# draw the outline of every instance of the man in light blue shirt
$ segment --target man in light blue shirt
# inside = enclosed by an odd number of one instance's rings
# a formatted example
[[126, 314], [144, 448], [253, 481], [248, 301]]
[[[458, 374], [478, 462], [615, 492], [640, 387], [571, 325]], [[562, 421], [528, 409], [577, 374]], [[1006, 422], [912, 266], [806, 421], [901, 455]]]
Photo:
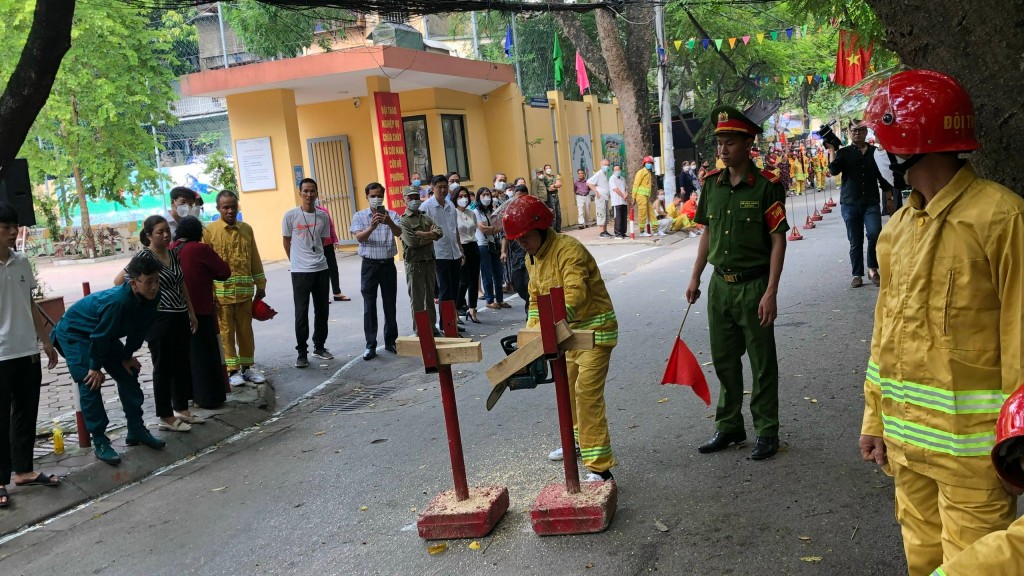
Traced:
[[431, 180], [432, 197], [422, 204], [421, 210], [443, 230], [443, 236], [434, 242], [435, 262], [438, 287], [438, 300], [442, 302], [448, 300], [455, 301], [460, 281], [461, 266], [464, 262], [464, 256], [457, 228], [457, 208], [448, 200], [449, 188], [448, 180], [443, 176], [438, 175]]

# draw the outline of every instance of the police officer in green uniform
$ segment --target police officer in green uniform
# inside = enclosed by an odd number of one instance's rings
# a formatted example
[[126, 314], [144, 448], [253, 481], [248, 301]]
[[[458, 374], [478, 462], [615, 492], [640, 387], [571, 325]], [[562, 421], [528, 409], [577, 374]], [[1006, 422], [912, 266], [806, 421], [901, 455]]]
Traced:
[[406, 194], [407, 207], [399, 223], [403, 248], [403, 256], [413, 321], [414, 334], [417, 330], [415, 318], [416, 311], [428, 310], [431, 326], [436, 326], [437, 322], [434, 300], [436, 275], [433, 242], [443, 236], [442, 230], [436, 223], [420, 210], [421, 203], [418, 189], [410, 188]]
[[741, 411], [743, 398], [742, 355], [747, 352], [753, 375], [750, 408], [757, 438], [751, 456], [755, 461], [769, 458], [778, 451], [778, 367], [773, 325], [777, 315], [776, 295], [784, 261], [788, 225], [785, 212], [785, 190], [772, 172], [758, 170], [748, 155], [755, 137], [763, 129], [737, 110], [727, 105], [712, 110], [711, 120], [716, 123], [717, 151], [726, 168], [708, 173], [695, 217], [696, 222], [706, 227], [699, 244], [696, 262], [686, 297], [691, 304], [699, 299], [701, 276], [708, 262], [715, 268], [710, 281], [708, 308], [712, 359], [721, 388], [716, 415], [716, 434], [697, 449], [702, 453], [715, 452], [747, 440]]

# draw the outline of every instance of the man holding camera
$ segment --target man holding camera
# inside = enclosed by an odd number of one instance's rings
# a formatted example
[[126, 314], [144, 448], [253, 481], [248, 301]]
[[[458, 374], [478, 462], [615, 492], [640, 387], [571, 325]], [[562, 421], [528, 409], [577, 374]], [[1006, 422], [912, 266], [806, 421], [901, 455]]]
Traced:
[[855, 288], [863, 286], [864, 266], [864, 247], [865, 229], [867, 238], [867, 264], [869, 278], [876, 287], [880, 285], [876, 245], [881, 229], [881, 219], [879, 185], [888, 190], [892, 187], [882, 178], [875, 160], [875, 147], [866, 142], [868, 129], [855, 120], [851, 122], [849, 129], [852, 144], [837, 149], [836, 140], [825, 138], [825, 145], [829, 151], [830, 162], [828, 167], [831, 174], [843, 176], [840, 193], [841, 213], [847, 228], [853, 277], [850, 287]]
[[[384, 207], [385, 188], [378, 182], [372, 182], [364, 189], [370, 207], [353, 215], [350, 231], [358, 242], [358, 254], [362, 260], [360, 287], [364, 305], [364, 332], [366, 345], [362, 358], [368, 361], [376, 356], [378, 324], [377, 309], [377, 296], [379, 288], [384, 314], [384, 336], [385, 350], [397, 355], [396, 342], [398, 331], [396, 318], [397, 272], [394, 259], [397, 253], [395, 238], [401, 236], [401, 228], [397, 225], [398, 214]], [[418, 199], [418, 186], [410, 188], [411, 196]]]

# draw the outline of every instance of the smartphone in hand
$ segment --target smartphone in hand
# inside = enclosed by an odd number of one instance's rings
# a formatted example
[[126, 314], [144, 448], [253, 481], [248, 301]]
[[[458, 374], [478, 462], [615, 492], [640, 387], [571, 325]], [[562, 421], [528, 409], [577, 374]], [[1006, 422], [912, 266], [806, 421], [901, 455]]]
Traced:
[[387, 216], [387, 209], [383, 206], [377, 206], [375, 211], [379, 214]]

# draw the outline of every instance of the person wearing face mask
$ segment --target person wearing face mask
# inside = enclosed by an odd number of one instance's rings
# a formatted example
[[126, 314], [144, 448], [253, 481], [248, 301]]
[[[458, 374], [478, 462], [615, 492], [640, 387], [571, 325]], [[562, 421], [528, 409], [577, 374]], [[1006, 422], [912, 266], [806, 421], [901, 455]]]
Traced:
[[[185, 187], [174, 187], [170, 193], [170, 199], [171, 205], [164, 217], [168, 224], [172, 237], [176, 230], [177, 224], [184, 218], [191, 215], [198, 216], [202, 209], [196, 209], [196, 202], [197, 196], [196, 192], [189, 188]], [[195, 214], [192, 210], [196, 210]]]
[[[399, 223], [403, 248], [403, 257], [411, 308], [413, 332], [417, 334], [416, 311], [427, 311], [432, 326], [436, 324], [436, 308], [434, 302], [436, 276], [434, 242], [443, 237], [444, 232], [433, 220], [422, 211], [422, 205], [417, 192], [410, 190], [406, 197], [407, 207]], [[444, 181], [444, 177], [435, 177], [440, 182]]]
[[552, 227], [557, 233], [561, 231], [561, 216], [559, 192], [562, 186], [562, 182], [560, 176], [554, 172], [550, 164], [545, 164], [542, 172], [539, 177], [541, 187], [539, 191], [541, 194], [545, 194], [546, 197], [542, 199], [554, 213], [555, 219]]
[[673, 220], [668, 214], [666, 204], [664, 190], [659, 188], [657, 198], [653, 203], [653, 209], [658, 225], [657, 236], [665, 236], [672, 230]]
[[[462, 252], [465, 258], [460, 270], [459, 284], [456, 299], [456, 308], [460, 315], [465, 315], [466, 319], [480, 323], [476, 318], [476, 310], [479, 292], [480, 272], [480, 258], [476, 243], [475, 234], [477, 227], [477, 214], [470, 206], [474, 200], [474, 196], [472, 192], [464, 188], [459, 190], [456, 197], [457, 221], [458, 234], [461, 240]], [[490, 192], [486, 187], [479, 190]]]
[[598, 237], [605, 238], [611, 238], [611, 234], [607, 232], [608, 214], [611, 194], [609, 181], [612, 171], [609, 160], [602, 159], [600, 168], [587, 180], [588, 186], [594, 196], [596, 219], [596, 223], [601, 226], [602, 230]]
[[453, 204], [461, 187], [461, 179], [459, 174], [453, 171], [448, 174], [448, 183], [449, 199]]
[[[953, 77], [929, 70], [906, 70], [880, 81], [867, 105], [861, 126], [872, 128], [879, 142], [900, 161], [893, 169], [904, 173], [912, 192], [904, 208], [889, 219], [878, 240], [877, 253], [881, 278], [864, 389], [865, 402], [859, 446], [863, 461], [879, 465], [894, 478], [896, 509], [910, 576], [923, 576], [950, 559], [967, 569], [949, 574], [1020, 574], [1020, 570], [997, 572], [957, 561], [958, 554], [993, 531], [1005, 530], [1015, 518], [1021, 482], [1019, 476], [1012, 482], [999, 479], [1007, 470], [994, 465], [989, 453], [1001, 447], [999, 407], [1005, 397], [1018, 401], [1024, 374], [1022, 323], [1024, 316], [1024, 201], [1012, 190], [977, 175], [966, 154], [981, 147], [974, 134], [974, 111], [969, 93]], [[844, 172], [844, 188], [857, 176]], [[873, 210], [879, 210], [876, 191]]]
[[505, 191], [509, 188], [506, 175], [503, 173], [496, 173], [494, 180], [493, 191], [495, 196], [499, 196], [504, 195]]
[[[397, 254], [396, 238], [402, 233], [398, 224], [399, 216], [396, 212], [383, 208], [385, 193], [383, 185], [377, 182], [372, 182], [365, 187], [369, 208], [359, 211], [353, 215], [350, 231], [358, 242], [358, 254], [361, 258], [360, 289], [364, 304], [363, 326], [366, 345], [362, 357], [367, 361], [376, 357], [378, 327], [377, 304], [378, 288], [381, 296], [384, 317], [384, 349], [390, 353], [397, 354], [396, 342], [398, 335], [396, 316], [397, 284], [397, 273], [394, 258]], [[419, 192], [416, 187], [409, 187], [406, 198], [419, 203]]]
[[480, 196], [480, 205], [477, 209], [477, 228], [474, 232], [475, 243], [478, 251], [485, 299], [487, 303], [487, 307], [491, 309], [510, 308], [511, 306], [504, 302], [503, 284], [504, 272], [500, 256], [501, 252], [501, 244], [498, 237], [502, 229], [500, 219], [496, 216], [489, 189], [481, 188], [479, 192]]
[[620, 165], [617, 164], [613, 166], [612, 174], [609, 180], [610, 202], [614, 215], [614, 221], [613, 230], [615, 238], [622, 239], [626, 239], [630, 198], [625, 178]]
[[653, 227], [655, 222], [651, 210], [651, 196], [654, 178], [654, 158], [646, 155], [643, 159], [643, 165], [635, 175], [632, 192], [636, 209], [636, 219], [640, 232], [639, 237], [650, 237], [651, 233], [647, 232], [648, 223]]

